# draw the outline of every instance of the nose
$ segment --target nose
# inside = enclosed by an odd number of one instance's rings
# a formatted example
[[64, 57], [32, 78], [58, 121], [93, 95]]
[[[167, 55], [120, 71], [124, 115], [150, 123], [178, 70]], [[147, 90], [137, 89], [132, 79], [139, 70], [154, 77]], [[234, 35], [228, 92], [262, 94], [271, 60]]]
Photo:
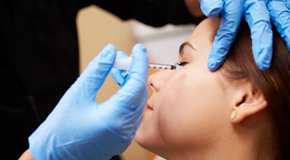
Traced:
[[148, 87], [154, 92], [158, 92], [162, 87], [164, 84], [166, 80], [169, 76], [170, 71], [159, 71], [149, 76], [147, 83]]

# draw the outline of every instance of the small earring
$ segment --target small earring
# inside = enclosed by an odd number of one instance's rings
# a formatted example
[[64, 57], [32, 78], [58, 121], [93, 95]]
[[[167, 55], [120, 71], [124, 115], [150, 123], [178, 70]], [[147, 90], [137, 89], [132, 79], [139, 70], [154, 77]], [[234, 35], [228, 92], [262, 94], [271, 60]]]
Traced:
[[235, 117], [236, 119], [237, 113], [238, 112], [234, 109], [231, 114], [231, 119], [232, 121]]

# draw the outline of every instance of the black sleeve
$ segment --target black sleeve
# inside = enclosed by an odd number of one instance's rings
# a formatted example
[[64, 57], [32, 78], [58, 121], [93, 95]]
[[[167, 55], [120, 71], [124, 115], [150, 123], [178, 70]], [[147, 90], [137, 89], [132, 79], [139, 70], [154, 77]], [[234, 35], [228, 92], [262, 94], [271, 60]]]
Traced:
[[123, 20], [134, 19], [151, 26], [158, 27], [162, 26], [169, 23], [177, 25], [178, 24], [186, 24], [193, 23], [197, 24], [205, 17], [199, 18], [195, 18], [191, 15], [186, 7], [184, 0], [89, 0], [83, 1], [85, 0], [79, 0], [82, 7], [92, 4], [94, 4], [112, 13]]

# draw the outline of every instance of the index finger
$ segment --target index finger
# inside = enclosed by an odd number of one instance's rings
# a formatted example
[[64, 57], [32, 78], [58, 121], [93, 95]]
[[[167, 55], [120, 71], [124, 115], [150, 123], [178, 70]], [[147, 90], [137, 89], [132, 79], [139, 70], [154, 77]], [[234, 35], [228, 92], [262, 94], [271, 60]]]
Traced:
[[242, 16], [243, 11], [242, 4], [243, 1], [239, 0], [234, 1], [228, 0], [229, 1], [225, 1], [224, 8], [224, 9], [221, 15], [221, 19], [220, 26], [217, 32], [217, 34], [214, 40], [213, 46], [212, 46], [208, 60], [208, 66], [211, 71], [214, 71], [223, 63], [231, 45], [233, 42], [237, 33]]

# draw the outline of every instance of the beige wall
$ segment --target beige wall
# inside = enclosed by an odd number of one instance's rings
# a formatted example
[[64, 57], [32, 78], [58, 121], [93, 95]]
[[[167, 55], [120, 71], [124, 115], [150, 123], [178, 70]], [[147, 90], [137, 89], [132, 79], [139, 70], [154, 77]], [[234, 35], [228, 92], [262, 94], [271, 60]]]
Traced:
[[[109, 43], [113, 44], [117, 49], [117, 50], [121, 50], [127, 53], [131, 53], [131, 49], [135, 43], [130, 31], [128, 23], [124, 22], [120, 20], [114, 16], [95, 6], [90, 6], [80, 11], [77, 18], [78, 34], [79, 38], [80, 52], [80, 72], [82, 72], [87, 65], [101, 50], [105, 46]], [[122, 155], [123, 160], [151, 160], [155, 156], [151, 153], [146, 151], [134, 142], [130, 146]], [[118, 85], [116, 85], [112, 78], [109, 76], [97, 96], [97, 101], [100, 102], [105, 101], [119, 89]]]

